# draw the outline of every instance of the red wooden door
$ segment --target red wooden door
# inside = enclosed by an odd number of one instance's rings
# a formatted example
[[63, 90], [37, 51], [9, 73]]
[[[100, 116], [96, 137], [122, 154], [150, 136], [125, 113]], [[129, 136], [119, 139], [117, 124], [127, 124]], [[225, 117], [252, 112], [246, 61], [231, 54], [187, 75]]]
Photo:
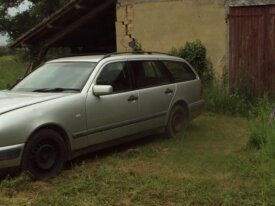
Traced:
[[275, 19], [275, 6], [259, 6], [255, 7], [236, 7], [230, 8], [229, 35], [230, 46], [229, 63], [230, 86], [234, 87], [240, 84], [250, 84], [255, 94], [262, 95], [265, 93], [275, 93]]
[[266, 89], [271, 93], [274, 95], [275, 93], [275, 6], [272, 6], [271, 8], [270, 6], [267, 12], [267, 27], [266, 31], [267, 35], [267, 52], [266, 69], [267, 67], [266, 75], [266, 79], [268, 79], [268, 84]]

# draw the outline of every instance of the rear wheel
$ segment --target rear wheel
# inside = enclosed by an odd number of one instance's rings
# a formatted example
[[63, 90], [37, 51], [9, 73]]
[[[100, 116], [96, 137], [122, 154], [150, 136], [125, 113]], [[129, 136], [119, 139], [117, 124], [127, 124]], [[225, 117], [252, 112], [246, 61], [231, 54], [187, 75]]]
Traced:
[[172, 109], [169, 116], [168, 123], [166, 127], [166, 136], [170, 138], [173, 137], [174, 137], [184, 131], [187, 126], [188, 122], [187, 110], [183, 107], [179, 105], [175, 105]]
[[35, 133], [30, 139], [25, 148], [24, 152], [22, 165], [22, 169], [26, 171], [35, 179], [48, 179], [54, 177], [60, 173], [64, 167], [65, 163], [67, 159], [67, 149], [66, 144], [62, 137], [56, 132], [52, 130], [48, 129], [44, 129]]

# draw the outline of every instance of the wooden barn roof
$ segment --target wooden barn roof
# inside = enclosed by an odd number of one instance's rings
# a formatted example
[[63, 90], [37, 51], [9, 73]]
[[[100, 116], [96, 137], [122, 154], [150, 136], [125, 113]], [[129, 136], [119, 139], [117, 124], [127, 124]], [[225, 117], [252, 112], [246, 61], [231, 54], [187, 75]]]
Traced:
[[84, 39], [77, 39], [79, 38], [83, 38], [85, 31], [76, 31], [77, 29], [91, 21], [96, 25], [93, 29], [91, 25], [85, 27], [90, 29], [88, 33], [92, 39], [96, 37], [96, 30], [100, 30], [100, 23], [104, 24], [109, 22], [107, 20], [104, 22], [105, 17], [107, 16], [106, 10], [112, 8], [116, 0], [73, 0], [54, 13], [49, 17], [45, 19], [40, 23], [28, 31], [9, 45], [12, 48], [24, 47], [43, 43], [43, 46], [46, 47], [55, 45], [64, 46], [68, 40], [68, 34], [75, 33], [74, 39], [71, 41], [75, 43]]

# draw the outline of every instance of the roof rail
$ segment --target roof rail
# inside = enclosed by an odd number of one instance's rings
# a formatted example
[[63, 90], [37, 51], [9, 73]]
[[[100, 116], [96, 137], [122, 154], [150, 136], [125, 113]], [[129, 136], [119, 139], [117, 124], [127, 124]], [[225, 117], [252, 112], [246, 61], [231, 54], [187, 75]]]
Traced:
[[130, 54], [150, 54], [148, 55], [156, 54], [160, 54], [172, 56], [170, 54], [161, 52], [157, 52], [145, 51], [135, 51], [133, 52], [115, 52], [104, 55], [105, 56], [101, 59], [103, 59], [113, 56], [117, 55]]
[[58, 58], [75, 57], [80, 56], [97, 55], [104, 55], [101, 59], [100, 61], [106, 58], [117, 55], [130, 54], [146, 54], [150, 55], [155, 54], [161, 54], [171, 56], [173, 55], [167, 53], [161, 52], [142, 51], [135, 51], [133, 52], [112, 52], [107, 54], [105, 53], [81, 53], [79, 54], [75, 53], [71, 54], [58, 57]]

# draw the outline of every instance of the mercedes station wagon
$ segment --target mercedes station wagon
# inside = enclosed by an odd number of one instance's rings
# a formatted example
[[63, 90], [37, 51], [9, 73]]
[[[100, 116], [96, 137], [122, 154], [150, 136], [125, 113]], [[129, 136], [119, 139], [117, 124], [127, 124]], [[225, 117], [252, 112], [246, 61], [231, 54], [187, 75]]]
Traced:
[[202, 98], [202, 85], [199, 77], [190, 64], [183, 59], [163, 54], [152, 53], [134, 54], [136, 53], [113, 54], [104, 55], [82, 56], [62, 58], [47, 62], [29, 75], [9, 90], [0, 91], [0, 168], [18, 168], [22, 171], [27, 171], [34, 179], [44, 179], [54, 177], [61, 172], [66, 162], [80, 155], [141, 137], [160, 132], [168, 137], [172, 137], [183, 131], [188, 123], [201, 113], [204, 102]]

